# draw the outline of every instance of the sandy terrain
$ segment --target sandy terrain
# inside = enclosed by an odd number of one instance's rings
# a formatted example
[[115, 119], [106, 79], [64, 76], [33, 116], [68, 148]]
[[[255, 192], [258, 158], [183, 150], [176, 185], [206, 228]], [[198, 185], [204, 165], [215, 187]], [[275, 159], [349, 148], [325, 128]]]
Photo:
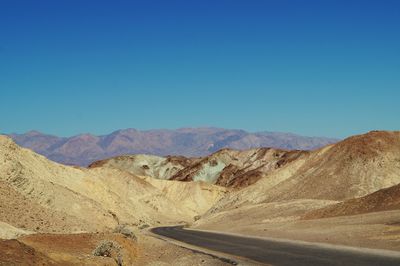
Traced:
[[231, 265], [231, 264], [209, 255], [203, 254], [200, 252], [196, 252], [186, 248], [180, 247], [160, 239], [151, 236], [145, 235], [141, 235], [140, 241], [141, 245], [141, 254], [135, 262], [138, 265], [166, 265], [164, 266], [171, 265], [183, 266], [190, 265], [214, 265], [216, 266]]
[[123, 265], [213, 265], [220, 266], [229, 264], [215, 257], [200, 253], [194, 252], [188, 249], [177, 246], [153, 237], [138, 233], [138, 238], [137, 242], [120, 234], [100, 233], [95, 234], [85, 233], [79, 234], [36, 234], [22, 237], [16, 240], [0, 240], [0, 265], [117, 265], [116, 257], [111, 257], [93, 256], [93, 250], [103, 241], [108, 240], [118, 244], [121, 248], [121, 260]]
[[1, 220], [17, 227], [42, 232], [91, 232], [111, 230], [119, 223], [130, 224], [137, 227], [190, 221], [201, 211], [208, 209], [224, 194], [224, 188], [203, 184], [172, 182], [160, 184], [161, 180], [156, 184], [157, 179], [152, 185], [144, 179], [116, 169], [105, 168], [83, 169], [64, 166], [49, 161], [45, 158], [30, 151], [19, 147], [6, 137], [0, 137], [0, 167], [1, 175], [0, 198], [9, 204], [0, 204], [2, 211], [0, 215]]
[[214, 206], [209, 212], [225, 211], [235, 209], [242, 206], [284, 201], [308, 199], [338, 201], [342, 201], [364, 196], [381, 189], [390, 187], [400, 183], [400, 132], [371, 132], [367, 134], [352, 137], [336, 144], [314, 151], [293, 161], [274, 171], [265, 173], [263, 177], [254, 184], [236, 192], [228, 194]]
[[396, 185], [391, 187], [379, 190], [371, 194], [367, 195], [363, 197], [352, 199], [333, 205], [307, 213], [302, 219], [312, 219], [339, 216], [353, 215], [372, 212], [376, 212], [390, 210], [400, 210], [400, 185]]
[[159, 180], [149, 177], [140, 177], [155, 187], [160, 190], [163, 196], [169, 199], [173, 202], [178, 203], [182, 207], [186, 209], [189, 214], [193, 217], [204, 213], [208, 210], [225, 195], [230, 192], [226, 188], [214, 185], [211, 185], [204, 182], [184, 182], [169, 180]]
[[[57, 164], [29, 150], [21, 148], [6, 137], [0, 137], [0, 238], [13, 240], [1, 240], [0, 265], [31, 265], [31, 261], [38, 265], [42, 264], [71, 265], [115, 265], [115, 259], [92, 256], [93, 249], [103, 240], [113, 240], [123, 248], [125, 265], [171, 265], [188, 265], [189, 261], [199, 265], [221, 265], [225, 263], [206, 255], [201, 255], [159, 240], [139, 236], [139, 245], [119, 234], [110, 233], [120, 224], [128, 224], [137, 230], [153, 225], [170, 224], [193, 221], [194, 216], [206, 211], [226, 193], [226, 189], [201, 182], [197, 183], [159, 180], [136, 176], [122, 170], [101, 167], [90, 169], [75, 168]], [[20, 252], [27, 256], [19, 256]]]
[[6, 223], [2, 222], [0, 222], [0, 239], [15, 239], [21, 236], [31, 234], [35, 232], [25, 230], [18, 228]]
[[127, 265], [132, 265], [134, 260], [138, 255], [137, 243], [119, 234], [93, 234], [83, 233], [81, 234], [35, 234], [22, 237], [16, 240], [4, 240], [0, 242], [1, 249], [7, 248], [7, 253], [0, 252], [0, 265], [92, 265], [116, 265], [116, 257], [93, 256], [93, 250], [104, 240], [108, 240], [113, 241], [121, 246], [121, 260]]
[[[150, 226], [173, 225], [180, 223], [188, 224], [195, 228], [253, 235], [395, 250], [400, 252], [400, 213], [399, 209], [400, 167], [400, 132], [371, 132], [367, 134], [352, 137], [333, 145], [309, 152], [260, 149], [241, 152], [224, 149], [202, 160], [173, 157], [166, 158], [143, 156], [130, 157], [119, 160], [104, 161], [89, 169], [65, 166], [52, 162], [29, 150], [20, 147], [6, 137], [0, 136], [0, 238], [9, 239], [1, 242], [5, 249], [0, 261], [7, 265], [11, 261], [30, 260], [39, 263], [114, 264], [116, 259], [92, 257], [91, 253], [100, 240], [109, 239], [119, 243], [124, 251], [124, 261], [141, 265], [203, 265], [220, 265], [222, 261], [175, 246], [139, 233], [143, 229]], [[120, 223], [133, 227], [139, 238], [138, 244], [119, 234], [111, 233]], [[24, 256], [18, 257], [19, 252], [25, 252]], [[143, 176], [139, 173], [153, 176]]]
[[[310, 153], [261, 178], [258, 182], [239, 191], [227, 194], [197, 221], [193, 224], [194, 228], [217, 230], [264, 236], [341, 244], [366, 247], [400, 250], [400, 214], [398, 210], [399, 202], [400, 164], [400, 132], [371, 132], [365, 135], [355, 136], [338, 143]], [[346, 216], [323, 219], [317, 218], [345, 215]]]
[[347, 245], [357, 247], [361, 247], [393, 250], [400, 251], [400, 210], [392, 211], [373, 213], [359, 215], [310, 220], [281, 220], [258, 222], [254, 222], [246, 218], [244, 214], [235, 217], [231, 216], [222, 223], [219, 221], [205, 223], [194, 226], [195, 229], [202, 229], [236, 233], [258, 236], [289, 239], [335, 244]]

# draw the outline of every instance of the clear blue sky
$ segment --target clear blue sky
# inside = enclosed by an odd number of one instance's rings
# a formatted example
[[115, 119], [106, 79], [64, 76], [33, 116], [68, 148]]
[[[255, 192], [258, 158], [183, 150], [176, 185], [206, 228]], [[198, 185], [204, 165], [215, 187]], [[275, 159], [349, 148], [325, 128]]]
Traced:
[[120, 128], [134, 127], [140, 129], [209, 126], [244, 129], [251, 131], [284, 131], [310, 135], [342, 137], [375, 129], [400, 130], [400, 1], [321, 1], [276, 0], [150, 1], [34, 1], [2, 0], [0, 4], [0, 128], [2, 132], [24, 132], [32, 129], [65, 136], [85, 132], [104, 134]]

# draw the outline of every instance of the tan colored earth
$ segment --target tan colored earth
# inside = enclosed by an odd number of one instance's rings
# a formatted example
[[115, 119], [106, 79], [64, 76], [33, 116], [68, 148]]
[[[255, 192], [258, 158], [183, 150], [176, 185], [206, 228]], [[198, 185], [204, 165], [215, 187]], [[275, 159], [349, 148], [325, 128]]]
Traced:
[[[0, 136], [0, 231], [1, 245], [0, 265], [29, 265], [28, 260], [40, 265], [63, 264], [112, 265], [116, 263], [115, 257], [97, 257], [92, 255], [93, 251], [100, 242], [106, 240], [113, 241], [119, 245], [125, 265], [224, 265], [221, 260], [176, 246], [145, 233], [147, 227], [164, 225], [187, 224], [193, 228], [267, 237], [281, 238], [385, 249], [400, 251], [400, 132], [375, 131], [362, 135], [354, 136], [338, 143], [312, 151], [288, 151], [265, 148], [237, 151], [225, 149], [203, 158], [165, 157], [142, 155], [129, 155], [94, 163], [89, 169], [66, 166], [52, 162], [30, 150], [19, 147], [8, 137]], [[128, 226], [137, 237], [137, 242], [113, 231], [121, 225]]]
[[10, 240], [0, 240], [0, 265], [66, 265], [116, 265], [116, 259], [112, 257], [93, 256], [93, 250], [103, 241], [113, 241], [122, 247], [122, 265], [210, 265], [223, 266], [229, 264], [217, 258], [205, 254], [195, 253], [188, 249], [177, 246], [156, 238], [142, 235], [139, 238], [137, 243], [119, 234], [101, 233], [96, 234], [84, 233], [78, 234], [36, 234]]

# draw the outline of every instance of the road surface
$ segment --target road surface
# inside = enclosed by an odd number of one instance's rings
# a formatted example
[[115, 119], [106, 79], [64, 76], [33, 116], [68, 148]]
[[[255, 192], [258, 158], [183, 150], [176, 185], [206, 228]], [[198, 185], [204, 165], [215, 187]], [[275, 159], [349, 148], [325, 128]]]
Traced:
[[150, 229], [155, 234], [169, 238], [195, 246], [204, 248], [215, 251], [242, 257], [265, 264], [288, 266], [316, 265], [321, 266], [325, 265], [356, 266], [400, 266], [400, 256], [381, 255], [374, 252], [370, 253], [351, 250], [292, 242], [276, 241], [256, 238], [236, 236], [217, 233], [190, 230], [186, 230], [181, 226], [175, 226], [173, 227], [161, 227]]

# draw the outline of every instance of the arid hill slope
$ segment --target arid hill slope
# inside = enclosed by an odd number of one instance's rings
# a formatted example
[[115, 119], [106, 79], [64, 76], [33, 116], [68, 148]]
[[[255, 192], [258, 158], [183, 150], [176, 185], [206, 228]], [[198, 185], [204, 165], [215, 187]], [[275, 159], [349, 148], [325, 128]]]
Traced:
[[391, 187], [379, 190], [373, 193], [360, 198], [351, 199], [343, 202], [320, 209], [311, 212], [306, 214], [302, 219], [312, 219], [332, 217], [339, 216], [354, 215], [372, 212], [375, 212], [391, 210], [400, 210], [400, 184]]
[[[27, 252], [40, 261], [57, 261], [65, 256], [72, 260], [89, 258], [91, 250], [101, 236], [118, 237], [108, 233], [119, 224], [128, 224], [138, 228], [162, 224], [175, 224], [182, 221], [188, 222], [198, 228], [291, 238], [297, 236], [301, 239], [313, 241], [329, 241], [325, 234], [339, 243], [351, 243], [366, 242], [371, 247], [381, 247], [398, 250], [400, 236], [396, 225], [400, 212], [400, 132], [373, 131], [366, 134], [351, 137], [338, 143], [313, 151], [291, 151], [269, 148], [261, 148], [242, 151], [224, 149], [203, 158], [163, 157], [144, 155], [121, 156], [97, 162], [88, 169], [61, 165], [48, 160], [44, 157], [17, 145], [8, 137], [0, 136], [0, 238], [18, 238], [18, 241], [4, 241], [0, 243], [18, 258], [19, 252]], [[77, 255], [75, 245], [64, 246], [64, 239], [73, 239], [86, 250], [84, 254]], [[130, 253], [136, 261], [136, 244], [125, 246], [135, 249]], [[58, 233], [57, 246], [52, 247], [54, 233]], [[348, 234], [358, 236], [354, 242], [346, 238]], [[99, 234], [76, 234], [83, 232], [103, 232]], [[97, 240], [88, 244], [84, 241], [92, 238]], [[69, 249], [68, 254], [62, 252], [65, 247]], [[333, 216], [340, 216], [326, 219], [319, 219]]]
[[144, 155], [134, 155], [120, 156], [96, 162], [88, 166], [91, 168], [101, 167], [114, 168], [132, 173], [132, 174], [152, 177], [158, 179], [185, 181], [201, 181], [226, 187], [242, 188], [254, 183], [264, 175], [273, 171], [307, 154], [307, 151], [288, 151], [269, 148], [260, 148], [243, 151], [227, 149], [223, 149], [209, 156], [201, 158], [170, 157], [163, 157]]
[[[201, 188], [196, 184], [176, 182], [172, 181], [160, 188], [147, 182], [142, 178], [120, 170], [107, 168], [83, 169], [65, 166], [52, 162], [30, 150], [19, 147], [8, 137], [0, 136], [0, 196], [1, 200], [0, 209], [0, 220], [15, 227], [38, 232], [58, 232], [101, 231], [113, 229], [118, 223], [127, 223], [135, 226], [152, 225], [163, 223], [175, 223], [179, 221], [190, 221], [199, 213], [197, 209], [192, 207], [201, 204], [201, 210], [206, 210], [210, 207], [225, 193], [223, 189], [205, 184]], [[166, 191], [170, 189], [174, 191], [179, 195], [192, 194], [190, 200], [177, 197], [168, 197]], [[193, 206], [189, 202], [194, 201]]]
[[275, 170], [308, 153], [304, 151], [288, 151], [269, 148], [260, 148], [243, 151], [224, 149], [193, 163], [179, 171], [175, 175], [171, 176], [170, 180], [191, 181], [196, 181], [200, 180], [226, 187], [245, 187], [254, 183], [259, 180], [262, 176]]
[[179, 171], [188, 166], [193, 162], [199, 160], [191, 159], [179, 156], [171, 156], [163, 157], [151, 155], [140, 155], [127, 155], [119, 156], [94, 162], [88, 166], [89, 168], [104, 167], [109, 168], [113, 168], [123, 170], [135, 175], [142, 176], [147, 176], [159, 179], [169, 180], [173, 176]]
[[375, 131], [367, 134], [351, 137], [336, 144], [330, 145], [315, 151], [290, 151], [268, 148], [251, 149], [243, 151], [224, 149], [205, 157], [196, 159], [187, 159], [183, 157], [169, 157], [165, 158], [145, 155], [121, 156], [94, 163], [92, 167], [100, 165], [127, 171], [133, 174], [150, 176], [159, 179], [186, 181], [202, 181], [227, 187], [246, 187], [257, 182], [256, 187], [249, 187], [249, 191], [257, 201], [270, 201], [300, 199], [315, 199], [339, 201], [362, 196], [383, 188], [393, 186], [400, 182], [399, 172], [400, 166], [400, 132], [382, 132]]
[[[262, 218], [263, 214], [247, 213], [251, 209], [256, 212], [258, 211], [251, 206], [258, 206], [259, 211], [273, 203], [280, 203], [292, 206], [305, 206], [302, 202], [309, 200], [306, 207], [302, 207], [303, 212], [296, 212], [295, 219], [299, 218], [308, 211], [320, 208], [346, 200], [364, 196], [373, 192], [396, 185], [400, 183], [400, 132], [371, 132], [366, 134], [351, 137], [343, 141], [303, 155], [291, 162], [274, 171], [267, 173], [256, 183], [236, 192], [228, 194], [209, 210], [203, 217], [202, 223], [212, 222], [213, 219], [221, 219], [222, 212], [227, 218], [230, 211], [240, 213], [244, 217], [258, 216]], [[275, 208], [276, 213], [283, 213], [279, 208]], [[268, 216], [275, 216], [272, 212]], [[313, 207], [312, 201], [316, 202]]]
[[304, 198], [334, 200], [344, 200], [367, 195], [380, 189], [389, 187], [400, 183], [400, 132], [394, 132], [374, 131], [366, 134], [351, 137], [340, 142], [312, 152], [300, 167], [294, 170], [293, 174], [275, 187], [271, 189], [271, 192], [268, 198], [271, 200], [283, 200]]
[[400, 132], [377, 131], [349, 138], [341, 142], [304, 155], [274, 171], [267, 173], [256, 183], [240, 190], [227, 194], [191, 226], [200, 229], [223, 231], [259, 236], [284, 238], [315, 242], [322, 242], [363, 247], [400, 250], [400, 235], [398, 225], [400, 213]]

